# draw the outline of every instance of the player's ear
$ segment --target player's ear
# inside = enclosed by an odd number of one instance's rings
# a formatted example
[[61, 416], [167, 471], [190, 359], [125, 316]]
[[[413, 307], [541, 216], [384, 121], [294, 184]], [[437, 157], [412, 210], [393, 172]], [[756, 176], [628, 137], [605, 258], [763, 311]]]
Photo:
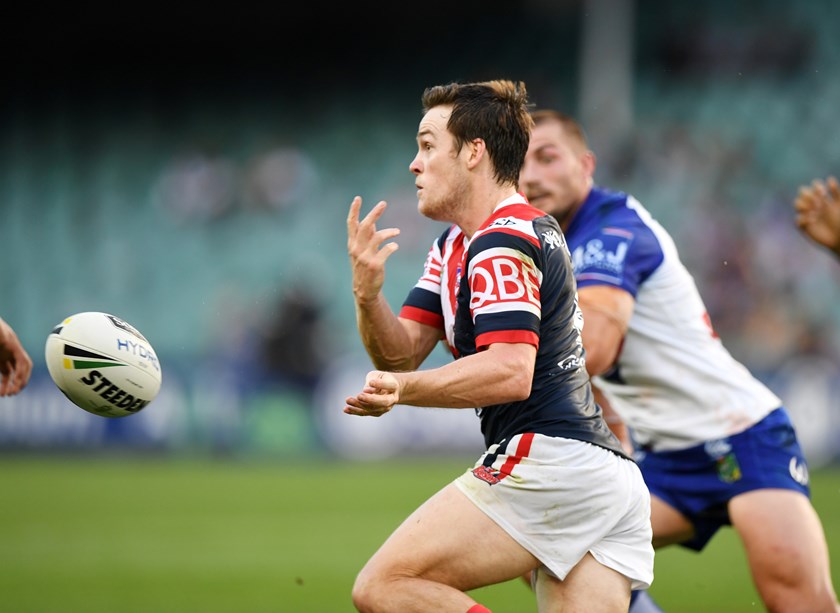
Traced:
[[597, 160], [595, 153], [591, 150], [587, 150], [583, 155], [582, 159], [584, 168], [590, 177], [594, 176]]
[[484, 140], [480, 138], [476, 138], [466, 144], [469, 153], [467, 163], [469, 169], [472, 169], [476, 167], [486, 155], [486, 144]]

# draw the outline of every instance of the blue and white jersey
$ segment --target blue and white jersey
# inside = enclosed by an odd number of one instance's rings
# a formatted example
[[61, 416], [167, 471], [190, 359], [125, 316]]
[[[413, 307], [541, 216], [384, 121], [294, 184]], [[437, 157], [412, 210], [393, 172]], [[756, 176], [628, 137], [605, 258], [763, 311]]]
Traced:
[[682, 449], [740, 432], [756, 423], [781, 405], [781, 400], [730, 354], [714, 331], [704, 304], [692, 277], [680, 260], [675, 244], [667, 232], [636, 199], [626, 194], [595, 187], [576, 214], [566, 233], [578, 287], [605, 285], [622, 288], [635, 297], [635, 307], [616, 362], [611, 370], [594, 379], [632, 431], [636, 444], [657, 451]]

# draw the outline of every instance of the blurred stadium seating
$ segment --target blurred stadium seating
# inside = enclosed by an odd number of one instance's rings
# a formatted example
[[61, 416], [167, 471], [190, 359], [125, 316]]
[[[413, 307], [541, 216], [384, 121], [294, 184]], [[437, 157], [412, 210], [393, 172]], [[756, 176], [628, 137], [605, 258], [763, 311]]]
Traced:
[[[0, 446], [49, 446], [36, 440], [39, 425], [10, 415], [33, 404], [46, 415], [55, 390], [43, 385], [42, 346], [50, 328], [68, 314], [87, 310], [107, 310], [132, 322], [150, 338], [164, 366], [164, 394], [135, 442], [160, 448], [195, 444], [228, 449], [259, 448], [267, 426], [279, 428], [269, 451], [283, 453], [283, 431], [316, 446], [330, 438], [321, 414], [340, 407], [317, 407], [318, 398], [337, 398], [334, 381], [346, 379], [346, 369], [308, 392], [261, 364], [261, 346], [289, 287], [311, 292], [330, 334], [317, 339], [334, 359], [326, 373], [350, 362], [353, 374], [367, 362], [356, 337], [345, 250], [345, 210], [356, 193], [370, 206], [382, 198], [391, 202], [383, 222], [403, 229], [385, 288], [396, 306], [413, 283], [437, 226], [416, 216], [410, 163], [422, 86], [451, 79], [516, 76], [532, 84], [537, 105], [562, 107], [576, 114], [575, 83], [598, 75], [577, 75], [575, 38], [583, 4], [527, 2], [506, 20], [479, 21], [487, 33], [504, 33], [506, 25], [525, 38], [486, 55], [452, 45], [426, 57], [424, 71], [399, 71], [400, 59], [412, 67], [418, 42], [410, 35], [402, 48], [392, 34], [389, 48], [367, 50], [395, 57], [371, 70], [381, 81], [376, 88], [360, 76], [358, 90], [348, 89], [354, 79], [327, 70], [312, 60], [297, 68], [310, 78], [284, 83], [284, 70], [272, 84], [271, 59], [263, 59], [262, 70], [218, 90], [175, 88], [176, 75], [154, 93], [125, 85], [114, 94], [100, 76], [50, 96], [44, 84], [36, 100], [21, 90], [4, 104], [0, 132], [0, 280], [0, 313], [15, 326], [37, 363], [31, 394], [0, 405], [7, 427]], [[599, 182], [634, 193], [674, 235], [707, 300], [712, 319], [728, 347], [787, 399], [815, 458], [831, 460], [840, 448], [840, 420], [835, 409], [840, 366], [840, 265], [796, 233], [789, 205], [799, 184], [840, 171], [840, 43], [833, 24], [840, 23], [840, 6], [828, 0], [805, 3], [776, 1], [734, 7], [727, 2], [637, 4], [636, 11], [631, 131], [609, 143], [596, 142]], [[131, 432], [129, 427], [86, 423], [97, 431]], [[456, 14], [453, 29], [468, 27], [467, 14]], [[269, 417], [278, 406], [286, 407], [288, 420]], [[806, 389], [800, 384], [805, 363], [811, 378]], [[434, 425], [430, 439], [447, 429]]]

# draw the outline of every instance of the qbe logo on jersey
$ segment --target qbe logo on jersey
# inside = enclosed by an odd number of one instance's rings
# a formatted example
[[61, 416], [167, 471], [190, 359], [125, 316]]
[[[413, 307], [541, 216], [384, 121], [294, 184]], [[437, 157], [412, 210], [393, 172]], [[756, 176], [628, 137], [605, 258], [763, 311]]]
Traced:
[[470, 261], [469, 270], [470, 284], [472, 289], [470, 307], [474, 314], [488, 313], [515, 310], [525, 310], [539, 316], [541, 311], [540, 290], [542, 274], [531, 259], [519, 251], [507, 248], [487, 249]]

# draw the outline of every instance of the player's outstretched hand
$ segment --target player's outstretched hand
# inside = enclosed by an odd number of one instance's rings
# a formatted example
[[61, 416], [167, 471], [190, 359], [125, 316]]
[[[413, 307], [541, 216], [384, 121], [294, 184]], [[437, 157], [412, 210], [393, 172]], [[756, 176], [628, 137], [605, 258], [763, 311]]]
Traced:
[[0, 396], [10, 396], [19, 393], [28, 383], [32, 368], [32, 360], [21, 344], [15, 332], [4, 320], [0, 317]]
[[399, 235], [400, 230], [396, 228], [388, 228], [377, 230], [376, 223], [384, 212], [387, 205], [385, 201], [381, 201], [360, 221], [359, 216], [362, 201], [361, 197], [357, 196], [352, 201], [347, 219], [348, 239], [348, 252], [350, 257], [353, 280], [353, 292], [358, 302], [365, 303], [376, 299], [384, 283], [385, 263], [388, 257], [398, 249], [398, 244], [394, 242], [383, 244]]
[[366, 384], [361, 393], [347, 398], [344, 412], [350, 415], [379, 417], [390, 411], [399, 401], [399, 380], [391, 373], [380, 371], [370, 371], [366, 378]]
[[794, 203], [796, 214], [796, 224], [812, 241], [829, 249], [840, 258], [840, 185], [835, 177], [829, 177], [826, 182], [815, 180], [809, 185], [800, 187]]

